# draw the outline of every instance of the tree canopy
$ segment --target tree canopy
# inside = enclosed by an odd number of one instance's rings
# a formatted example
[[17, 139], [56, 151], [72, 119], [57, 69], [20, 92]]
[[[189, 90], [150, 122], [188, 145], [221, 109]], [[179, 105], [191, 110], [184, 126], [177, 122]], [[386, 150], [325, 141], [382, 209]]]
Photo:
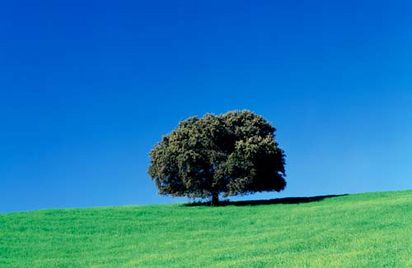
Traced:
[[211, 198], [213, 205], [218, 204], [220, 194], [225, 197], [267, 191], [281, 191], [286, 187], [285, 175], [285, 155], [283, 150], [279, 148], [278, 144], [275, 140], [275, 128], [262, 117], [250, 111], [232, 111], [219, 115], [207, 114], [201, 118], [197, 117], [191, 117], [181, 122], [176, 129], [162, 139], [153, 149], [150, 154], [151, 159], [149, 174], [156, 184], [160, 194], [175, 196], [184, 196], [192, 198]]

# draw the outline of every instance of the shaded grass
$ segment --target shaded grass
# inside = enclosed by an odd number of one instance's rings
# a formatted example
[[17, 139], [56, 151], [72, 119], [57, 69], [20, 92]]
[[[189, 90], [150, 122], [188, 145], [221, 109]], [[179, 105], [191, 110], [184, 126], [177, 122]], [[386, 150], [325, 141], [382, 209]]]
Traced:
[[385, 267], [412, 267], [412, 191], [404, 191], [341, 196], [294, 204], [230, 205], [219, 207], [173, 205], [163, 206], [139, 206], [84, 209], [43, 210], [0, 215], [0, 267], [76, 267], [80, 266], [107, 267], [203, 267], [207, 266], [222, 267]]
[[[224, 200], [219, 202], [218, 206], [230, 206], [228, 205], [237, 206], [243, 206], [258, 205], [281, 204], [297, 204], [314, 202], [323, 200], [329, 198], [342, 196], [346, 196], [348, 194], [342, 194], [340, 195], [325, 195], [306, 197], [292, 197], [280, 198], [265, 200], [252, 200], [238, 201], [234, 201]], [[198, 202], [194, 202], [185, 204], [183, 205], [188, 207], [195, 206], [212, 206], [211, 202], [201, 202], [203, 201]]]

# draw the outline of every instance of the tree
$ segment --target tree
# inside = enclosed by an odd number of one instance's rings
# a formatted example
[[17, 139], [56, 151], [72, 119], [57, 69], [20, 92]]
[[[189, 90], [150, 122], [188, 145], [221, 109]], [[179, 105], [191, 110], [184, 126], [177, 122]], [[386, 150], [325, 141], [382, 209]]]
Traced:
[[275, 140], [275, 133], [276, 129], [260, 116], [250, 111], [232, 111], [220, 115], [206, 114], [203, 118], [191, 117], [181, 122], [175, 130], [162, 138], [161, 142], [156, 145], [150, 153], [151, 161], [149, 169], [149, 174], [156, 184], [160, 194], [175, 196], [184, 196], [192, 198], [211, 198], [212, 204], [217, 205], [219, 201], [219, 194], [225, 197], [267, 191], [281, 191], [286, 187], [285, 175], [285, 155], [283, 151]]

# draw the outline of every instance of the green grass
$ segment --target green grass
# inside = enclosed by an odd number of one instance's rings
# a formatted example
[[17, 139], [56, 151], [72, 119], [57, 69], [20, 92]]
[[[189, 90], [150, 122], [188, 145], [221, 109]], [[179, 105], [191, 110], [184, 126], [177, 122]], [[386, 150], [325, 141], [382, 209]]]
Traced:
[[347, 267], [412, 267], [412, 191], [349, 195], [325, 199], [321, 201], [301, 204], [281, 204], [246, 206], [207, 207], [203, 206], [187, 207], [181, 205], [113, 207], [105, 208], [48, 210], [4, 214], [0, 215], [0, 267], [134, 267]]

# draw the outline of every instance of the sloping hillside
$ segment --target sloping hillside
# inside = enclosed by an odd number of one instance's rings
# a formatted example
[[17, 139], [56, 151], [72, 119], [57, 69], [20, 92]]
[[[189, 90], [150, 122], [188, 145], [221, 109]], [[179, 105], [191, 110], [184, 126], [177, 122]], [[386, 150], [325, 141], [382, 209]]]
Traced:
[[403, 191], [352, 195], [327, 198], [320, 200], [306, 200], [311, 202], [291, 204], [290, 199], [276, 204], [233, 205], [218, 207], [172, 205], [166, 206], [141, 206], [80, 209], [46, 210], [5, 214], [0, 215], [0, 267], [106, 266], [111, 267], [128, 266], [177, 267], [271, 267], [275, 266], [282, 267], [412, 267], [412, 191]]

